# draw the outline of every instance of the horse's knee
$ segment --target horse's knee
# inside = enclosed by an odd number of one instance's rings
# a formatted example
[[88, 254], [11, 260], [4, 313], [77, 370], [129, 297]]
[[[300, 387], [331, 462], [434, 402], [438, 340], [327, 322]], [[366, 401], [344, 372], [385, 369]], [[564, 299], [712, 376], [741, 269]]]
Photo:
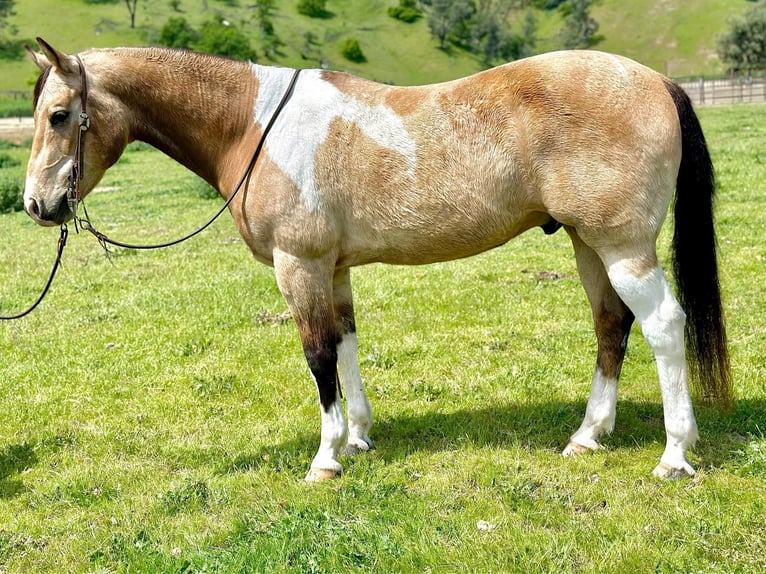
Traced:
[[338, 356], [334, 338], [324, 338], [320, 340], [304, 343], [304, 353], [308, 366], [317, 386], [321, 405], [326, 411], [337, 399], [337, 362]]

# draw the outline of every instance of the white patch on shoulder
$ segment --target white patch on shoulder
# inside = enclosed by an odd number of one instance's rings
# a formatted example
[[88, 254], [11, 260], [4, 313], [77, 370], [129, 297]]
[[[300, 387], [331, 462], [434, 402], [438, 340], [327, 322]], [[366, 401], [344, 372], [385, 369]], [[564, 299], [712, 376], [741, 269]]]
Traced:
[[[315, 177], [315, 154], [320, 145], [326, 140], [331, 123], [338, 118], [358, 126], [363, 133], [380, 145], [402, 155], [409, 167], [409, 171], [413, 176], [416, 163], [416, 145], [409, 135], [401, 118], [391, 109], [382, 105], [370, 106], [342, 92], [322, 78], [320, 70], [303, 70], [300, 75], [290, 100], [278, 117], [267, 141], [265, 148], [270, 158], [299, 188], [306, 208], [313, 211], [320, 207], [321, 199]], [[264, 126], [269, 120], [288, 86], [293, 70], [282, 68], [252, 65], [259, 84], [254, 113], [256, 122]]]

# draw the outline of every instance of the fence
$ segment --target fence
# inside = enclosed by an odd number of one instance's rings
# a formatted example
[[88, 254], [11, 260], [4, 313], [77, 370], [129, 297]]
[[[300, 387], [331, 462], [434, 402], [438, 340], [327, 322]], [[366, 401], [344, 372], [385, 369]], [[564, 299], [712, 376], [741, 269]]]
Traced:
[[766, 101], [766, 80], [762, 77], [742, 77], [740, 78], [712, 79], [701, 78], [694, 80], [683, 80], [678, 82], [689, 95], [695, 105], [704, 105], [758, 102]]

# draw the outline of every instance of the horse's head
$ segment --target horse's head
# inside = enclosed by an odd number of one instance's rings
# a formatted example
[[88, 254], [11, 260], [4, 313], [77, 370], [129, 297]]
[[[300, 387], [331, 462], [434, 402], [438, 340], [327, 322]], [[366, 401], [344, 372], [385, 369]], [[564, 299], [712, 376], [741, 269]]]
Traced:
[[[97, 90], [84, 90], [85, 73], [81, 69], [82, 63], [79, 59], [56, 50], [43, 40], [37, 38], [42, 54], [28, 49], [29, 54], [41, 71], [35, 90], [35, 128], [30, 159], [27, 170], [24, 198], [25, 211], [39, 224], [49, 226], [63, 223], [75, 216], [67, 196], [72, 194], [73, 184], [77, 176], [75, 166], [79, 159], [80, 180], [78, 184], [78, 200], [88, 194], [96, 185], [107, 168], [118, 158], [126, 143], [126, 136], [118, 132], [113, 118], [103, 116], [104, 105], [96, 105], [96, 98], [83, 95]], [[79, 119], [87, 97], [88, 112], [94, 119], [92, 129], [87, 130], [87, 136], [80, 130], [85, 120]], [[78, 157], [78, 140], [82, 133], [82, 148]]]

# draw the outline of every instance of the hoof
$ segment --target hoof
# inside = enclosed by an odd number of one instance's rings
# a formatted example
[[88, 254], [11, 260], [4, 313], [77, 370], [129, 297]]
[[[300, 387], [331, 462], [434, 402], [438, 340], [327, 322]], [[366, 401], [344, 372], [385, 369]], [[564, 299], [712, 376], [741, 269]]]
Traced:
[[310, 469], [304, 480], [307, 482], [320, 482], [332, 479], [341, 474], [341, 470], [313, 468]]
[[689, 476], [694, 476], [695, 472], [691, 465], [685, 462], [682, 467], [674, 467], [661, 461], [653, 471], [653, 476], [665, 480], [677, 480]]
[[567, 457], [578, 456], [591, 451], [595, 450], [595, 449], [580, 444], [573, 441], [570, 441], [569, 443], [563, 451], [561, 456]]
[[369, 452], [373, 448], [372, 441], [368, 438], [354, 438], [349, 440], [345, 448], [345, 454], [350, 455], [354, 455], [365, 452]]

